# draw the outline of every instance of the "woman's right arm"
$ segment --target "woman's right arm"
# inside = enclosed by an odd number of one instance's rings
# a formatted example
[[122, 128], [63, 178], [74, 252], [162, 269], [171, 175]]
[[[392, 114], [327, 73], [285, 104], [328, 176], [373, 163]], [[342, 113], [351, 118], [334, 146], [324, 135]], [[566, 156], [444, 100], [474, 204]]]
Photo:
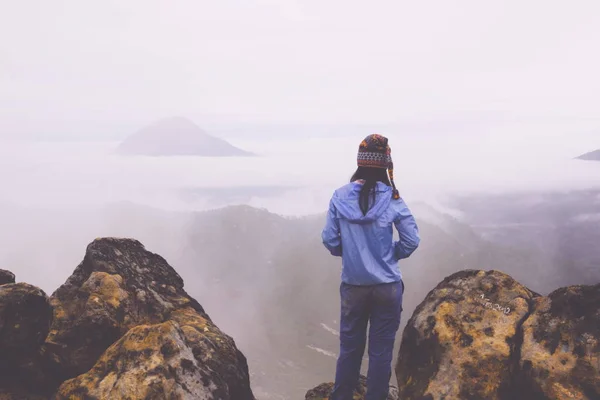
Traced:
[[334, 256], [342, 256], [342, 251], [341, 240], [339, 222], [338, 222], [336, 210], [332, 200], [329, 202], [329, 207], [326, 219], [326, 223], [324, 228], [322, 232], [322, 241], [324, 245], [330, 252]]

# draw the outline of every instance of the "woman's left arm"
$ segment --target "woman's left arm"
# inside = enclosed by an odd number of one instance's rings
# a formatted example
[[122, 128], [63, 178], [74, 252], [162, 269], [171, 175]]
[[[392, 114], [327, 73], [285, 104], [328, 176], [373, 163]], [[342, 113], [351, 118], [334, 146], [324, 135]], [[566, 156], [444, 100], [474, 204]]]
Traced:
[[402, 198], [398, 200], [396, 200], [395, 206], [397, 210], [396, 217], [394, 223], [399, 234], [399, 241], [394, 244], [396, 258], [399, 260], [410, 257], [419, 246], [420, 242], [420, 238], [419, 229], [414, 217]]

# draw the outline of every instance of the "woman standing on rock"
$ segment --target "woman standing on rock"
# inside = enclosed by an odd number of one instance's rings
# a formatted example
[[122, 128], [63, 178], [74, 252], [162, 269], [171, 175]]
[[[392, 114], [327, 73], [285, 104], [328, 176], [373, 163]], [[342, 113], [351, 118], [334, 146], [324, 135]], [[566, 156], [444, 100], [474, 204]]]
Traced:
[[[398, 261], [409, 257], [417, 248], [420, 242], [419, 230], [414, 218], [404, 201], [399, 195], [393, 180], [393, 165], [387, 137], [375, 134], [367, 136], [360, 144], [357, 159], [358, 168], [349, 183], [336, 190], [331, 199], [325, 227], [322, 233], [323, 244], [331, 254], [342, 258], [341, 292], [340, 348], [334, 388], [330, 400], [351, 400], [353, 390], [358, 387], [362, 359], [367, 341], [367, 325], [369, 325], [368, 346], [369, 361], [366, 400], [382, 400], [387, 398], [391, 374], [394, 342], [400, 323], [404, 287]], [[393, 241], [393, 225], [399, 233], [399, 241]]]

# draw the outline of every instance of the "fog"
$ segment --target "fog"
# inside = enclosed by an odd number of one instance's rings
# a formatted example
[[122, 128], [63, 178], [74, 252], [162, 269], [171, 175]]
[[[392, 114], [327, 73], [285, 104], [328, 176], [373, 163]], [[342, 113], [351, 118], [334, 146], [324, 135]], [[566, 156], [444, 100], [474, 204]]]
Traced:
[[[529, 194], [600, 189], [600, 164], [573, 159], [600, 146], [600, 56], [598, 52], [600, 3], [596, 1], [428, 1], [293, 1], [106, 1], [96, 3], [69, 0], [0, 2], [0, 266], [50, 293], [63, 283], [83, 257], [86, 245], [99, 236], [134, 237], [167, 259], [185, 279], [187, 290], [202, 303], [220, 327], [233, 336], [249, 359], [255, 389], [262, 399], [300, 397], [307, 385], [331, 379], [336, 354], [335, 317], [338, 264], [319, 247], [321, 220], [310, 220], [303, 237], [290, 222], [308, 216], [321, 219], [333, 190], [347, 182], [356, 167], [356, 151], [363, 136], [378, 132], [390, 138], [397, 186], [410, 207], [415, 205], [417, 220], [441, 228], [438, 238], [424, 237], [424, 256], [401, 267], [411, 281], [405, 320], [438, 277], [431, 269], [411, 270], [415, 266], [444, 271], [457, 250], [441, 236], [474, 238], [437, 211], [460, 217], [451, 199], [486, 194]], [[259, 156], [242, 158], [120, 156], [114, 151], [122, 139], [149, 123], [170, 116], [185, 116], [207, 131]], [[303, 298], [315, 299], [317, 281], [324, 285], [323, 320], [311, 321], [325, 337], [290, 338], [290, 353], [306, 351], [318, 358], [286, 359], [267, 352], [275, 327], [255, 322], [276, 309], [269, 306], [271, 291], [300, 291], [302, 283], [314, 292]], [[247, 215], [214, 223], [197, 213], [242, 203], [290, 218], [262, 224]], [[581, 198], [570, 219], [579, 225], [598, 220], [598, 194]], [[271, 379], [266, 364], [294, 371], [279, 384], [295, 386], [287, 393]], [[570, 238], [557, 237], [549, 221], [539, 249], [553, 248]], [[538, 279], [535, 272], [521, 269], [522, 277], [546, 290], [567, 281]], [[557, 273], [548, 258], [534, 254], [532, 265]], [[302, 317], [310, 318], [314, 310], [300, 302], [288, 305]], [[592, 251], [586, 260], [561, 264], [590, 267], [599, 259]], [[298, 240], [298, 246], [280, 246], [281, 232]], [[565, 246], [565, 257], [585, 252], [587, 243], [582, 248]], [[593, 242], [594, 226], [574, 230]], [[473, 218], [476, 224], [488, 224], [485, 207]], [[218, 280], [232, 267], [231, 289]], [[232, 246], [243, 246], [243, 259], [231, 258]], [[251, 287], [242, 279], [249, 270], [254, 274]], [[539, 200], [523, 199], [533, 209]], [[284, 312], [282, 324], [294, 325]], [[584, 277], [573, 273], [571, 284]], [[524, 240], [534, 234], [521, 230]], [[289, 335], [304, 334], [291, 329]]]
[[[357, 145], [363, 136], [343, 137], [301, 138], [232, 138], [232, 144], [259, 154], [256, 158], [223, 158], [118, 156], [114, 151], [119, 142], [9, 141], [4, 141], [0, 147], [0, 177], [3, 187], [1, 198], [3, 223], [0, 230], [4, 248], [0, 255], [0, 265], [16, 272], [18, 276], [51, 292], [62, 283], [81, 259], [86, 245], [96, 237], [109, 235], [134, 237], [142, 241], [151, 249], [176, 259], [186, 252], [182, 244], [189, 240], [186, 229], [191, 222], [189, 213], [220, 208], [228, 205], [245, 204], [286, 216], [302, 216], [324, 213], [334, 189], [347, 182], [356, 165]], [[592, 125], [521, 124], [485, 127], [478, 136], [469, 131], [464, 134], [439, 135], [433, 141], [429, 135], [413, 135], [403, 132], [382, 132], [390, 136], [397, 186], [409, 205], [424, 202], [443, 212], [458, 215], [446, 201], [452, 197], [494, 193], [569, 191], [600, 187], [600, 164], [572, 159], [578, 155], [598, 146], [598, 132]], [[174, 217], [155, 217], [159, 212], [177, 212]], [[421, 216], [435, 223], [437, 216]]]
[[28, 0], [17, 2], [1, 0], [0, 20], [0, 131], [3, 135], [80, 137], [84, 135], [119, 137], [154, 119], [179, 114], [206, 121], [232, 121], [352, 123], [390, 123], [413, 119], [452, 118], [463, 115], [472, 118], [540, 117], [598, 118], [600, 54], [596, 51], [600, 31], [597, 22], [600, 4], [593, 0], [572, 2], [532, 0], [525, 2], [514, 0], [490, 3], [473, 0], [416, 2], [383, 0], [367, 4], [359, 1], [271, 0], [179, 1], [147, 0], [89, 2]]
[[[204, 210], [228, 204], [244, 203], [286, 215], [302, 215], [318, 213], [324, 209], [333, 190], [347, 181], [355, 168], [357, 145], [363, 136], [350, 137], [243, 139], [232, 139], [234, 145], [260, 154], [255, 158], [145, 157], [123, 157], [115, 154], [116, 142], [3, 142], [0, 151], [0, 177], [3, 183], [2, 200], [23, 206], [66, 207], [103, 204], [124, 201], [169, 210]], [[598, 131], [574, 126], [549, 126], [542, 124], [514, 124], [500, 127], [490, 126], [479, 135], [465, 134], [440, 135], [434, 138], [402, 132], [382, 132], [390, 137], [397, 185], [408, 201], [440, 202], [445, 196], [468, 193], [528, 190], [569, 190], [587, 188], [600, 184], [598, 164], [572, 159], [599, 144]], [[185, 196], [199, 189], [211, 190], [230, 189], [217, 200], [209, 201], [205, 195]], [[272, 193], [253, 193], [251, 189], [263, 187], [278, 189]]]

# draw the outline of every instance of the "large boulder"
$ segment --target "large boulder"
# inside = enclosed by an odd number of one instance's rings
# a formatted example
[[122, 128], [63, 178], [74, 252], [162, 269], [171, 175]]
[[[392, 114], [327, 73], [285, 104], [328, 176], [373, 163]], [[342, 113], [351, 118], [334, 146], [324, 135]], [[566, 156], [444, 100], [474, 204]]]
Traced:
[[52, 318], [52, 312], [48, 297], [40, 288], [24, 283], [0, 285], [0, 398], [19, 398], [26, 395], [33, 396], [32, 392], [39, 392], [44, 393], [52, 390], [55, 386], [52, 380], [47, 377], [41, 355], [41, 347], [48, 333]]
[[24, 283], [14, 283], [0, 286], [0, 345], [1, 363], [22, 359], [26, 355], [30, 355], [38, 352], [48, 333], [52, 318], [52, 312], [48, 298], [42, 290], [34, 286]]
[[11, 272], [6, 270], [0, 269], [0, 285], [15, 283], [15, 275]]
[[533, 302], [537, 295], [504, 273], [492, 271], [465, 270], [449, 276], [434, 288], [417, 308], [408, 322], [403, 334], [396, 370], [400, 398], [404, 400], [419, 399], [493, 399], [510, 398], [513, 371], [518, 368], [520, 337], [520, 327], [531, 311]]
[[[172, 267], [160, 256], [147, 251], [139, 241], [127, 239], [103, 238], [90, 243], [83, 260], [68, 280], [50, 297], [54, 310], [54, 320], [45, 345], [45, 351], [58, 379], [65, 382], [59, 390], [58, 398], [72, 398], [85, 393], [88, 398], [164, 398], [165, 393], [180, 396], [175, 398], [204, 398], [194, 395], [215, 393], [215, 398], [247, 400], [254, 398], [250, 389], [247, 361], [232, 339], [216, 327], [199, 303], [186, 293], [182, 279]], [[211, 387], [201, 389], [202, 384]], [[175, 368], [179, 361], [181, 368]]]
[[[330, 395], [333, 389], [334, 383], [329, 381], [328, 383], [324, 383], [308, 391], [305, 396], [305, 400], [328, 400]], [[354, 392], [352, 400], [364, 400], [366, 392], [366, 377], [360, 375], [359, 385]], [[388, 395], [387, 400], [398, 400], [398, 390], [395, 386], [390, 386], [389, 394]]]
[[245, 375], [235, 371], [235, 366], [240, 363], [233, 342], [208, 321], [204, 320], [193, 311], [186, 317], [178, 318], [180, 323], [172, 321], [154, 325], [141, 325], [132, 329], [104, 353], [94, 367], [88, 372], [64, 383], [59, 390], [56, 399], [69, 399], [81, 397], [88, 399], [166, 399], [193, 400], [197, 399], [248, 400], [254, 399]]
[[527, 399], [584, 399], [588, 400], [600, 399], [600, 284], [593, 286], [571, 286], [556, 290], [546, 297], [536, 299], [532, 313], [523, 325], [523, 342], [520, 353], [521, 376], [523, 380], [523, 393], [527, 393]]
[[451, 275], [438, 285], [415, 310], [404, 331], [396, 371], [401, 399], [427, 399], [434, 400], [448, 398], [481, 399], [583, 400], [600, 399], [600, 284], [593, 286], [572, 286], [558, 289], [546, 297], [542, 297], [516, 282], [507, 275], [496, 271], [476, 271], [466, 270]]
[[46, 350], [55, 365], [55, 369], [64, 380], [85, 372], [93, 366], [104, 351], [130, 329], [141, 324], [154, 324], [166, 321], [174, 310], [190, 307], [208, 319], [202, 307], [184, 291], [182, 278], [162, 257], [147, 251], [141, 243], [135, 240], [108, 238], [94, 240], [88, 247], [84, 259], [65, 283], [51, 297], [51, 303], [54, 308], [54, 320], [46, 342]]

